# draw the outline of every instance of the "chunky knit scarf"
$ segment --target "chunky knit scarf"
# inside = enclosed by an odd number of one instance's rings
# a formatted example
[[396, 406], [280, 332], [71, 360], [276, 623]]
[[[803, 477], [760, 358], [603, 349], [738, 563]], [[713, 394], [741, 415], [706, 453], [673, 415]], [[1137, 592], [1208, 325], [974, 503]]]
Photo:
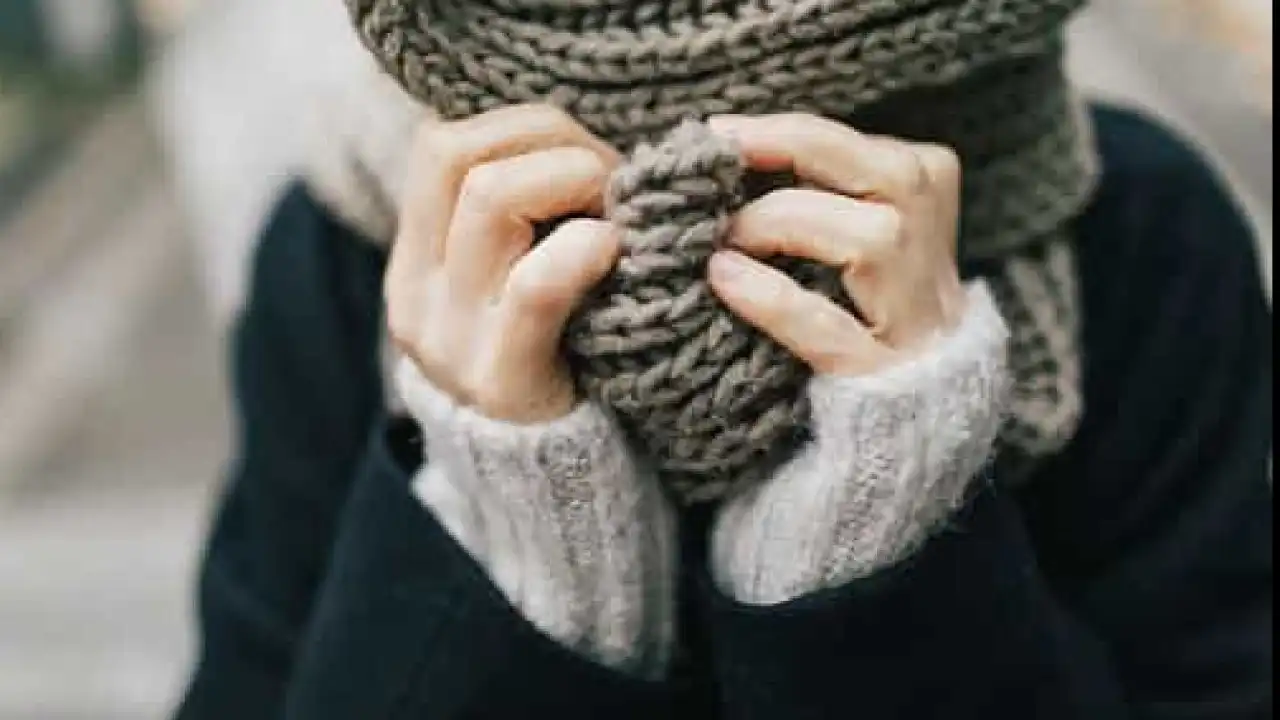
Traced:
[[[1062, 27], [1081, 0], [346, 0], [360, 36], [382, 65], [410, 94], [445, 118], [461, 118], [507, 104], [544, 101], [563, 107], [587, 127], [631, 154], [614, 176], [608, 199], [608, 216], [624, 230], [624, 256], [615, 272], [572, 322], [567, 343], [577, 378], [587, 394], [613, 409], [630, 435], [647, 452], [679, 497], [689, 501], [712, 499], [766, 472], [803, 441], [809, 411], [802, 390], [808, 375], [802, 363], [720, 307], [703, 279], [706, 260], [722, 239], [729, 215], [747, 199], [785, 179], [751, 177], [731, 144], [713, 137], [697, 120], [714, 113], [811, 112], [841, 119], [859, 129], [949, 145], [958, 151], [966, 167], [961, 246], [967, 272], [987, 277], [1014, 332], [1011, 356], [1016, 398], [1001, 453], [1024, 463], [1060, 449], [1073, 435], [1081, 411], [1076, 278], [1068, 225], [1086, 203], [1096, 180], [1096, 164], [1086, 122], [1062, 70]], [[819, 267], [783, 260], [783, 267], [810, 286], [838, 297], [838, 285]]]

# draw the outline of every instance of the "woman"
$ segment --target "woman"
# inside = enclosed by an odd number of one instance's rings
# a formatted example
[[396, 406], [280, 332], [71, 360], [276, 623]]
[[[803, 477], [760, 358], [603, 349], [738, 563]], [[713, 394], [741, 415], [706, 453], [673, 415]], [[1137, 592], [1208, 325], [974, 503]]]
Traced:
[[[359, 137], [348, 155], [287, 194], [264, 236], [234, 350], [242, 455], [216, 523], [201, 581], [202, 659], [178, 716], [185, 718], [695, 717], [700, 718], [1254, 718], [1271, 714], [1270, 322], [1248, 230], [1215, 178], [1183, 144], [1143, 119], [1111, 110], [1080, 113], [1060, 70], [1061, 27], [1078, 2], [962, 0], [660, 4], [516, 2], [441, 4], [349, 0], [360, 36], [420, 108]], [[393, 370], [383, 372], [384, 326]]]

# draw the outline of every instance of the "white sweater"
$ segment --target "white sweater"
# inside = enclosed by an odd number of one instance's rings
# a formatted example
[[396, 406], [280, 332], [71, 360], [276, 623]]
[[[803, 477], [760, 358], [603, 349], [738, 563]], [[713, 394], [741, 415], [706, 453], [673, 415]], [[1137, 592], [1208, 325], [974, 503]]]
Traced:
[[[510, 602], [544, 633], [608, 666], [647, 676], [659, 676], [666, 668], [675, 635], [676, 517], [652, 473], [628, 448], [610, 416], [588, 402], [553, 423], [523, 427], [491, 420], [453, 403], [404, 360], [397, 370], [397, 385], [408, 408], [422, 426], [429, 460], [413, 482], [418, 498], [487, 571]], [[902, 561], [943, 528], [989, 460], [1007, 398], [1006, 327], [984, 284], [971, 284], [967, 312], [959, 327], [901, 365], [863, 377], [815, 376], [807, 390], [812, 399], [814, 439], [769, 478], [724, 501], [712, 531], [710, 566], [720, 589], [741, 603], [774, 604], [864, 577]]]

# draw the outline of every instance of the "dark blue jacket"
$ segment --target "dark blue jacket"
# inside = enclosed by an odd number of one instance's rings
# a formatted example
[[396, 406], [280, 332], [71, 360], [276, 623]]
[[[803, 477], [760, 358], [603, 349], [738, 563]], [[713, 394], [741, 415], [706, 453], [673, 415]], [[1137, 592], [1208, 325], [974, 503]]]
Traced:
[[409, 480], [421, 451], [413, 423], [385, 415], [377, 352], [383, 255], [339, 224], [300, 188], [285, 196], [260, 245], [250, 301], [234, 338], [240, 453], [213, 529], [199, 589], [202, 654], [178, 717], [183, 720], [556, 718], [897, 719], [1226, 720], [1272, 716], [1272, 498], [1268, 480], [1272, 425], [1272, 328], [1250, 232], [1216, 178], [1187, 146], [1142, 118], [1105, 109], [1095, 116], [1107, 170], [1100, 194], [1077, 228], [1083, 285], [1086, 419], [1074, 443], [1019, 492], [985, 492], [911, 561], [878, 576], [772, 608], [746, 608], [717, 593], [708, 581], [702, 547], [706, 517], [686, 517], [682, 633], [690, 655], [666, 683], [622, 677], [562, 648], [521, 619], [486, 576], [410, 494]]

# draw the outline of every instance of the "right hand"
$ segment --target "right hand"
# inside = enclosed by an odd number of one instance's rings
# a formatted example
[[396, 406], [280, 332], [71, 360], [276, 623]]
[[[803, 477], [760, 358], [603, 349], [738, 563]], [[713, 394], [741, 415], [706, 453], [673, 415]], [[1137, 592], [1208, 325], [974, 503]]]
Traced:
[[610, 271], [619, 253], [618, 240], [605, 220], [570, 219], [534, 247], [534, 224], [571, 215], [600, 216], [605, 185], [620, 156], [562, 111], [543, 105], [524, 105], [498, 109], [462, 121], [427, 120], [420, 128], [410, 162], [408, 189], [384, 284], [389, 330], [394, 342], [436, 386], [459, 403], [493, 419], [525, 424], [550, 421], [568, 414], [578, 401], [560, 350], [560, 339], [569, 315], [586, 293]]

